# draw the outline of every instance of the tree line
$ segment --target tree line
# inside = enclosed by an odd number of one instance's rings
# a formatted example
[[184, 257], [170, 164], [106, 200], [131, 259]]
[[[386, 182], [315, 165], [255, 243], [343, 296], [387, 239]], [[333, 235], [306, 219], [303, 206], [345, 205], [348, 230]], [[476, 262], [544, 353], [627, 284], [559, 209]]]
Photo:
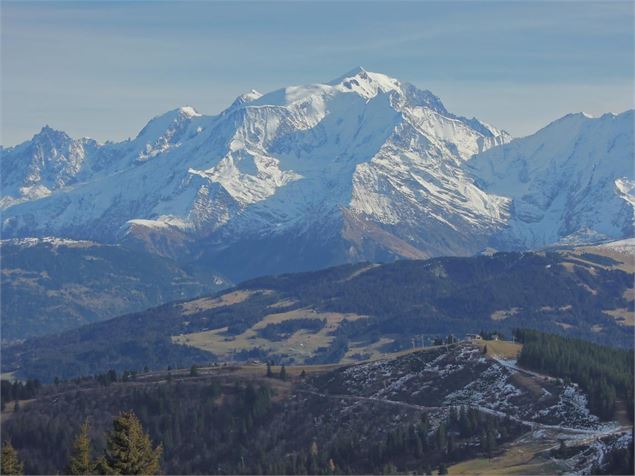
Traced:
[[35, 397], [41, 387], [41, 383], [36, 379], [32, 380], [30, 379], [25, 382], [17, 381], [11, 382], [7, 380], [0, 380], [0, 398], [3, 411], [4, 410], [6, 402], [21, 400], [27, 400]]
[[514, 332], [516, 339], [524, 345], [517, 362], [524, 367], [575, 382], [588, 394], [590, 410], [604, 420], [613, 418], [618, 400], [622, 400], [628, 411], [630, 417], [633, 421], [633, 391], [634, 359], [633, 350], [625, 350], [606, 347], [580, 340], [540, 332], [533, 330], [522, 329]]
[[[145, 433], [139, 420], [133, 412], [123, 412], [112, 421], [113, 428], [107, 435], [106, 446], [101, 457], [96, 459], [92, 456], [89, 421], [85, 420], [74, 440], [70, 458], [64, 470], [65, 475], [149, 475], [158, 474], [161, 468], [161, 462], [162, 446], [153, 447], [149, 435]], [[4, 440], [2, 447], [2, 456], [0, 472], [3, 475], [24, 475], [24, 465], [9, 440]]]

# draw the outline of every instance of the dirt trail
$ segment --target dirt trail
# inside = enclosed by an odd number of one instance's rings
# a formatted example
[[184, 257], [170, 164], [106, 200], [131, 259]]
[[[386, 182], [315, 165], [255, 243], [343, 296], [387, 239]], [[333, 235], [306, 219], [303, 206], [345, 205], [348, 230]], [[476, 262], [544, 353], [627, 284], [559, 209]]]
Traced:
[[484, 413], [503, 418], [508, 418], [516, 422], [535, 430], [553, 430], [583, 435], [587, 435], [592, 439], [603, 437], [613, 434], [618, 434], [626, 431], [630, 431], [630, 426], [626, 426], [612, 427], [600, 429], [590, 429], [576, 428], [557, 425], [549, 425], [521, 419], [503, 412], [491, 409], [483, 406], [470, 404], [462, 405], [430, 406], [423, 406], [400, 401], [391, 400], [373, 397], [366, 397], [353, 395], [339, 394], [332, 394], [322, 393], [304, 389], [293, 389], [297, 393], [303, 393], [325, 398], [340, 400], [344, 400], [363, 401], [375, 403], [380, 403], [423, 411], [433, 411], [448, 410], [452, 408], [459, 409], [462, 407], [467, 407], [475, 409]]

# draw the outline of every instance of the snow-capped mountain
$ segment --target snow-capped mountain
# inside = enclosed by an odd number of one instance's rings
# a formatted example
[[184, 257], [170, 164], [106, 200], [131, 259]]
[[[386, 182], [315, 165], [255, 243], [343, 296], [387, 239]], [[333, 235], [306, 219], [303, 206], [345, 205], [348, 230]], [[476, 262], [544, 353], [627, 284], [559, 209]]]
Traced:
[[0, 207], [5, 208], [19, 202], [35, 199], [50, 195], [54, 191], [74, 182], [80, 174], [83, 168], [87, 150], [96, 152], [97, 144], [90, 140], [74, 140], [64, 133], [50, 128], [46, 126], [29, 141], [9, 150], [2, 150], [2, 196], [0, 200]]
[[534, 248], [557, 243], [582, 243], [633, 236], [635, 195], [634, 169], [635, 165], [633, 134], [634, 114], [632, 110], [618, 115], [606, 114], [596, 119], [582, 113], [568, 115], [553, 122], [533, 135], [487, 151], [471, 159], [469, 166], [478, 178], [477, 182], [484, 191], [511, 198], [509, 224], [495, 240], [505, 247]]
[[[237, 98], [229, 108], [215, 116], [204, 116], [187, 106], [152, 119], [134, 140], [100, 145], [86, 139], [76, 141], [47, 129], [48, 149], [38, 146], [44, 131], [27, 143], [2, 151], [4, 236], [59, 236], [113, 242], [123, 242], [177, 258], [208, 261], [235, 279], [261, 274], [314, 268], [348, 261], [472, 254], [495, 242], [500, 247], [530, 246], [558, 241], [564, 234], [559, 231], [544, 235], [544, 240], [520, 239], [529, 233], [517, 225], [523, 215], [518, 186], [509, 191], [487, 174], [488, 158], [512, 139], [506, 133], [474, 119], [461, 118], [447, 111], [438, 97], [393, 78], [358, 68], [329, 83], [289, 87], [263, 95], [254, 90]], [[572, 232], [595, 229], [588, 210], [576, 202], [567, 216]], [[550, 149], [561, 152], [575, 143], [560, 144], [559, 131], [535, 140], [558, 144], [542, 146], [548, 163]], [[619, 180], [625, 196], [634, 174], [625, 174], [618, 165], [601, 173]], [[624, 197], [607, 204], [606, 213], [619, 222], [626, 209]], [[617, 225], [612, 230], [598, 229], [601, 234], [620, 239], [631, 231]], [[621, 144], [608, 161], [628, 162], [631, 158]], [[628, 133], [605, 125], [606, 139]], [[47, 187], [44, 193], [30, 194], [29, 187]], [[478, 166], [468, 167], [468, 161], [478, 154]], [[601, 150], [589, 149], [589, 162]], [[504, 170], [511, 176], [514, 163]]]

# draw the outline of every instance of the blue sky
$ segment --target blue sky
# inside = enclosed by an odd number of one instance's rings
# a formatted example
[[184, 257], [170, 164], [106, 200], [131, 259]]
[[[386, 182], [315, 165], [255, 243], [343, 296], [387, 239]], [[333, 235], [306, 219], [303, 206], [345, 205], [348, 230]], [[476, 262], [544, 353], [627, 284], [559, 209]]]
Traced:
[[438, 94], [451, 112], [478, 117], [517, 136], [529, 134], [567, 112], [620, 112], [634, 106], [634, 3], [630, 1], [579, 2], [422, 2], [185, 2], [93, 2], [14, 2], [2, 1], [2, 145], [9, 146], [28, 139], [45, 124], [64, 130], [74, 137], [88, 136], [101, 140], [121, 140], [135, 135], [151, 117], [181, 105], [192, 105], [204, 114], [215, 114], [231, 103], [235, 96], [253, 88], [265, 92], [287, 85], [328, 81], [359, 65], [409, 82]]

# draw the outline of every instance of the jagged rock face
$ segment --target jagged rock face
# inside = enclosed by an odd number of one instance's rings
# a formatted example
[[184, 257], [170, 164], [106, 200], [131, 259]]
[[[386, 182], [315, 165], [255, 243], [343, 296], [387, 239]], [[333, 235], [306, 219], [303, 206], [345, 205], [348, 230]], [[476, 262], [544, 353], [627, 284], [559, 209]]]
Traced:
[[0, 205], [4, 208], [13, 204], [46, 196], [74, 181], [81, 171], [83, 167], [87, 149], [94, 149], [95, 145], [94, 141], [85, 140], [75, 141], [62, 132], [57, 131], [45, 126], [32, 140], [7, 151], [3, 151], [2, 170], [2, 197], [0, 201]]
[[[477, 120], [451, 115], [435, 95], [384, 75], [357, 69], [329, 83], [286, 88], [263, 95], [254, 91], [241, 96], [218, 116], [203, 116], [187, 106], [153, 119], [135, 139], [116, 144], [94, 144], [73, 162], [71, 180], [63, 180], [54, 188], [48, 187], [47, 197], [37, 199], [19, 191], [33, 181], [13, 173], [5, 186], [4, 171], [18, 169], [16, 164], [29, 163], [28, 151], [42, 133], [29, 142], [3, 152], [3, 233], [7, 236], [51, 235], [125, 243], [183, 259], [207, 260], [234, 278], [314, 268], [349, 261], [473, 254], [493, 243], [503, 248], [538, 244], [539, 240], [518, 240], [516, 230], [525, 210], [515, 195], [500, 192], [484, 172], [486, 166], [466, 167], [472, 156], [485, 153], [479, 164], [487, 162], [487, 151], [510, 142], [509, 135]], [[607, 236], [619, 238], [629, 233], [629, 227], [619, 226], [633, 206], [625, 201], [632, 173], [621, 182], [622, 194], [607, 207], [616, 225]], [[573, 207], [564, 219], [573, 232], [594, 228], [585, 211]], [[562, 233], [545, 234], [542, 244], [558, 241]], [[55, 156], [44, 154], [38, 164], [55, 163]]]

